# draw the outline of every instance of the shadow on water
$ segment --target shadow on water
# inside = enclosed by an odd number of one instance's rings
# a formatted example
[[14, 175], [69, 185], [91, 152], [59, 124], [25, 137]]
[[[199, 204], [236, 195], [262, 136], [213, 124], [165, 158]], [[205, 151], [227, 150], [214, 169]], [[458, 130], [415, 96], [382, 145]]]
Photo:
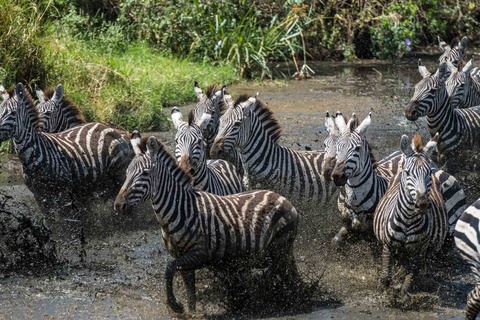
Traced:
[[[330, 241], [341, 225], [335, 199], [324, 208], [305, 209], [300, 212], [302, 220], [295, 247], [295, 254], [299, 270], [307, 284], [316, 284], [311, 295], [303, 301], [295, 301], [293, 306], [275, 309], [267, 308], [259, 278], [251, 277], [238, 289], [245, 304], [243, 311], [227, 312], [223, 284], [209, 271], [200, 271], [197, 275], [198, 315], [211, 319], [237, 318], [316, 319], [330, 318], [341, 319], [462, 319], [467, 293], [471, 288], [472, 278], [455, 255], [451, 256], [452, 264], [433, 263], [437, 267], [425, 266], [425, 278], [433, 280], [433, 284], [412, 308], [396, 305], [389, 295], [378, 289], [378, 276], [380, 268], [379, 249], [373, 241], [359, 240], [350, 242], [341, 249], [331, 248]], [[110, 204], [98, 204], [102, 218], [97, 221], [87, 240], [87, 264], [68, 266], [42, 277], [14, 275], [2, 279], [0, 283], [0, 313], [35, 318], [45, 317], [82, 319], [87, 318], [137, 319], [144, 318], [169, 319], [171, 315], [165, 305], [163, 273], [169, 257], [161, 243], [161, 233], [154, 219], [152, 210], [146, 205], [139, 217], [120, 223], [121, 217], [112, 218]], [[259, 93], [259, 97], [269, 105], [283, 128], [280, 144], [299, 150], [322, 149], [326, 131], [324, 124], [325, 111], [333, 112], [340, 110], [349, 116], [353, 111], [362, 119], [372, 111], [372, 124], [367, 136], [377, 160], [398, 149], [400, 137], [403, 132], [411, 136], [415, 131], [428, 138], [425, 122], [421, 121], [416, 124], [406, 121], [403, 115], [404, 106], [413, 92], [413, 87], [420, 79], [416, 57], [410, 57], [395, 64], [380, 62], [336, 63], [330, 62], [308, 63], [315, 73], [312, 79], [277, 83], [267, 82], [258, 85], [242, 84], [232, 86], [227, 89], [234, 96]], [[19, 192], [11, 187], [12, 182], [19, 184], [22, 180], [14, 158], [3, 164], [1, 174], [4, 189], [19, 201], [33, 201], [29, 191]], [[154, 133], [166, 142], [168, 148], [173, 149], [174, 129], [167, 132]], [[175, 289], [181, 301], [185, 301], [185, 291], [176, 278]], [[432, 72], [436, 65], [436, 58], [421, 58]], [[184, 116], [192, 108], [191, 104], [180, 108]], [[293, 73], [287, 67], [276, 72]]]

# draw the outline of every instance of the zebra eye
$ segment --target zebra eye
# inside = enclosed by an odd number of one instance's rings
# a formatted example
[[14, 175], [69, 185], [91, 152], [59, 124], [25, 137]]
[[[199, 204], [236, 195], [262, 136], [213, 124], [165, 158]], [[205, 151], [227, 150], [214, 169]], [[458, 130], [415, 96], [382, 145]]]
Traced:
[[406, 169], [404, 169], [404, 172], [406, 176], [410, 176], [410, 171]]

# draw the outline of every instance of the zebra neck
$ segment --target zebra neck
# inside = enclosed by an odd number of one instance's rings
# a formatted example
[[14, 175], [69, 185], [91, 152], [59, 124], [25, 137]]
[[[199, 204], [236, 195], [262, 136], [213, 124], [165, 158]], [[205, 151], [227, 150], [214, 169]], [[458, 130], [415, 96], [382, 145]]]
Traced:
[[357, 210], [370, 212], [374, 211], [380, 199], [385, 193], [388, 182], [382, 177], [378, 175], [374, 169], [370, 158], [369, 157], [366, 165], [360, 174], [349, 178], [345, 187], [345, 204], [349, 207]]
[[192, 177], [193, 185], [195, 189], [200, 190], [205, 190], [205, 188], [208, 184], [209, 173], [208, 168], [208, 164], [207, 160], [204, 158], [200, 161], [201, 163], [195, 171], [193, 172]]
[[[242, 161], [247, 170], [248, 174], [256, 175], [256, 178], [268, 176], [274, 169], [278, 157], [284, 158], [283, 154], [287, 153], [286, 149], [280, 146], [275, 142], [264, 132], [262, 136], [254, 139], [250, 139], [250, 142], [240, 150]], [[250, 136], [256, 136], [254, 133]]]
[[[13, 139], [14, 145], [19, 157], [23, 164], [29, 163], [34, 155], [38, 141], [37, 141], [39, 136], [32, 126], [28, 126], [21, 130], [16, 130]], [[29, 129], [25, 128], [31, 128]]]

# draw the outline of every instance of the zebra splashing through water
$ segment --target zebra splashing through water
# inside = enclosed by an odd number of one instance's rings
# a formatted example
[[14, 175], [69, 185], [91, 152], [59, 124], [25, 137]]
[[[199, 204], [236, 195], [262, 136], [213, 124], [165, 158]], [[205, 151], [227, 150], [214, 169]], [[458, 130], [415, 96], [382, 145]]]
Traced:
[[[463, 150], [477, 150], [480, 139], [480, 106], [476, 107], [461, 109], [455, 109], [450, 105], [450, 101], [443, 76], [447, 68], [447, 63], [442, 63], [436, 73], [432, 74], [423, 66], [419, 59], [419, 71], [423, 78], [420, 82], [416, 84], [414, 94], [406, 106], [405, 113], [406, 118], [411, 121], [415, 121], [420, 117], [426, 117], [429, 131], [432, 137], [438, 132], [439, 136], [437, 147], [440, 157], [436, 162], [441, 165], [451, 163], [455, 166], [455, 158]], [[457, 172], [453, 167], [448, 166], [448, 171], [453, 172]]]
[[237, 173], [236, 168], [229, 162], [222, 160], [207, 160], [204, 140], [201, 129], [194, 123], [194, 115], [192, 110], [189, 114], [187, 122], [183, 122], [181, 113], [178, 108], [174, 108], [171, 115], [173, 123], [177, 129], [175, 140], [176, 144], [175, 153], [179, 166], [185, 171], [191, 173], [194, 188], [219, 195], [227, 195], [242, 192], [243, 190], [241, 178]]
[[144, 200], [151, 199], [156, 216], [161, 225], [164, 245], [175, 260], [168, 263], [165, 273], [167, 304], [174, 312], [183, 312], [183, 307], [176, 299], [173, 290], [173, 280], [175, 273], [180, 272], [186, 287], [189, 311], [194, 311], [196, 306], [195, 291], [195, 270], [205, 267], [236, 270], [240, 264], [255, 267], [268, 265], [273, 273], [283, 280], [287, 286], [296, 283], [299, 277], [293, 254], [293, 246], [296, 235], [299, 218], [297, 211], [287, 199], [271, 191], [257, 190], [226, 196], [220, 196], [192, 189], [190, 175], [182, 170], [160, 141], [150, 136], [146, 142], [146, 152], [142, 152], [142, 148], [136, 146], [140, 141], [139, 137], [131, 139], [136, 155], [127, 170], [127, 177], [115, 201], [116, 212], [128, 212], [132, 206]]
[[116, 194], [124, 179], [125, 170], [133, 156], [133, 151], [128, 139], [119, 131], [99, 123], [87, 123], [59, 133], [48, 133], [38, 132], [41, 121], [30, 95], [20, 82], [15, 88], [14, 95], [0, 105], [0, 141], [5, 141], [13, 137], [14, 144], [21, 162], [27, 187], [31, 190], [40, 207], [46, 212], [53, 208], [63, 207], [67, 203], [84, 203], [83, 197], [91, 197], [95, 195], [109, 195]]
[[466, 319], [472, 320], [476, 319], [478, 314], [480, 311], [480, 252], [479, 248], [480, 230], [480, 199], [477, 199], [472, 205], [467, 208], [460, 218], [456, 225], [455, 232], [455, 244], [461, 255], [470, 267], [475, 280], [475, 288], [468, 294], [466, 310]]
[[423, 147], [420, 135], [415, 135], [412, 141], [404, 134], [401, 139], [400, 147], [405, 157], [403, 169], [392, 178], [385, 194], [378, 204], [374, 214], [374, 234], [383, 247], [381, 282], [387, 288], [391, 281], [391, 275], [392, 257], [396, 258], [407, 272], [407, 276], [402, 286], [401, 294], [408, 293], [416, 269], [412, 262], [416, 260], [420, 260], [439, 251], [443, 245], [449, 229], [447, 210], [441, 193], [440, 182], [432, 173], [432, 166], [428, 155], [436, 146], [438, 134]]
[[53, 133], [60, 132], [84, 123], [86, 122], [82, 112], [72, 101], [64, 96], [64, 90], [61, 84], [56, 87], [55, 91], [48, 89], [45, 93], [40, 90], [41, 94], [37, 92], [37, 96], [39, 96], [39, 102], [36, 106], [40, 117], [43, 121], [43, 131]]
[[271, 189], [286, 196], [297, 206], [302, 205], [318, 207], [330, 202], [335, 191], [334, 185], [323, 177], [321, 168], [325, 155], [324, 151], [296, 151], [279, 145], [278, 141], [281, 131], [281, 127], [268, 107], [259, 99], [255, 97], [241, 96], [237, 100], [234, 106], [228, 109], [221, 118], [219, 131], [212, 148], [212, 156], [216, 156], [229, 153], [231, 150], [238, 149], [248, 175], [254, 186], [257, 182], [260, 188]]
[[450, 105], [454, 108], [467, 108], [480, 105], [480, 79], [479, 75], [480, 71], [480, 67], [473, 68], [473, 58], [460, 69], [460, 70], [451, 63], [447, 62], [448, 69], [450, 70], [450, 75], [445, 82], [445, 84], [448, 94], [451, 98]]

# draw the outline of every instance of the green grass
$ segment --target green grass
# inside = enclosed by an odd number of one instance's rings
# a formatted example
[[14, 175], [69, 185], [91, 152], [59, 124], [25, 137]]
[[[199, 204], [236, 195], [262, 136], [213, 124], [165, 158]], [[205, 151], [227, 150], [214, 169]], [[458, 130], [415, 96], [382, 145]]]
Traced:
[[141, 42], [126, 44], [120, 49], [111, 49], [100, 44], [57, 34], [54, 38], [51, 34], [45, 37], [48, 58], [53, 66], [53, 76], [46, 82], [53, 87], [60, 83], [64, 85], [66, 96], [71, 98], [85, 112], [87, 119], [106, 123], [129, 130], [138, 129], [142, 131], [163, 130], [168, 128], [169, 123], [161, 108], [194, 101], [196, 97], [193, 87], [195, 79], [203, 87], [213, 83], [230, 84], [239, 80], [232, 66], [214, 66], [204, 63], [197, 63], [167, 56], [153, 49], [146, 44]]

